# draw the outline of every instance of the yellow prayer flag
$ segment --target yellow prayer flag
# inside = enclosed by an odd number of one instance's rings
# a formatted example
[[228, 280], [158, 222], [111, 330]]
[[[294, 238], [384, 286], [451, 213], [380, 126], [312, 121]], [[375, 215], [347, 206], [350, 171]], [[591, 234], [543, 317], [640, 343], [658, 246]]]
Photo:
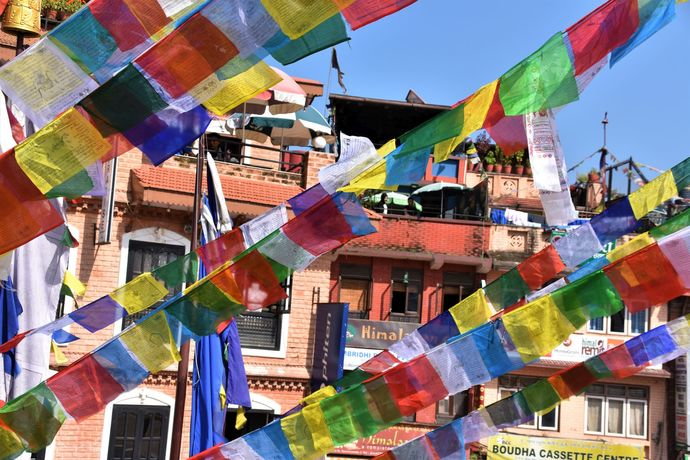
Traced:
[[149, 372], [154, 373], [158, 372], [177, 362], [181, 359], [177, 346], [167, 321], [165, 313], [161, 311], [132, 328], [122, 334], [121, 340], [146, 368]]
[[377, 154], [381, 157], [384, 157], [396, 149], [396, 139], [392, 139], [387, 142], [381, 147], [377, 150]]
[[324, 414], [319, 404], [312, 404], [302, 409], [303, 414], [309, 428], [315, 450], [319, 455], [323, 455], [331, 450], [334, 446], [325, 418]]
[[75, 109], [70, 109], [62, 115], [47, 125], [15, 148], [17, 162], [23, 171], [42, 193], [46, 193], [58, 185], [63, 183], [100, 158], [110, 150], [110, 145], [90, 122]]
[[67, 287], [71, 294], [78, 297], [84, 295], [86, 291], [86, 286], [74, 275], [68, 270], [65, 273], [63, 281], [63, 285]]
[[295, 458], [302, 459], [315, 459], [321, 455], [315, 449], [309, 427], [307, 423], [302, 410], [292, 415], [285, 417], [280, 420], [281, 428], [288, 442], [289, 447]]
[[562, 314], [550, 294], [502, 316], [503, 323], [523, 361], [528, 362], [548, 354], [568, 337], [576, 329], [570, 321]]
[[283, 32], [292, 40], [297, 39], [336, 14], [342, 9], [351, 4], [353, 0], [261, 0], [263, 5], [280, 27]]
[[463, 124], [461, 132], [458, 136], [447, 140], [437, 144], [434, 150], [434, 162], [440, 162], [445, 161], [456, 147], [468, 136], [474, 132], [482, 128], [486, 119], [489, 109], [493, 101], [498, 83], [498, 79], [479, 89], [464, 105], [463, 114]]
[[138, 276], [126, 284], [111, 293], [110, 297], [121, 305], [130, 314], [141, 311], [153, 305], [168, 295], [168, 291], [162, 283], [157, 280], [149, 273], [145, 273]]
[[[274, 71], [264, 61], [260, 61], [245, 71], [226, 80], [221, 82], [221, 87], [209, 98], [202, 104], [216, 115], [226, 115], [229, 111], [273, 86], [281, 81], [281, 77]], [[205, 99], [200, 94], [196, 96], [201, 100]], [[207, 78], [217, 78], [215, 74]], [[196, 85], [202, 88], [203, 85]]]
[[301, 403], [305, 405], [309, 405], [317, 403], [324, 399], [335, 395], [337, 390], [332, 386], [326, 386], [313, 393], [302, 399]]
[[60, 365], [65, 364], [69, 361], [68, 360], [58, 345], [53, 339], [51, 342], [51, 348], [54, 355], [56, 364]]
[[464, 333], [487, 322], [491, 316], [492, 312], [486, 299], [483, 289], [479, 289], [474, 293], [467, 297], [449, 310], [460, 332]]
[[372, 167], [364, 171], [351, 181], [349, 185], [342, 187], [337, 190], [344, 192], [348, 192], [357, 194], [369, 189], [376, 190], [385, 190], [392, 191], [397, 190], [398, 186], [385, 186], [386, 174], [386, 162], [384, 158]]
[[630, 241], [617, 248], [616, 248], [606, 255], [607, 259], [612, 263], [647, 246], [655, 243], [655, 240], [649, 235], [649, 231], [639, 235]]
[[247, 423], [247, 419], [245, 413], [244, 407], [240, 406], [237, 409], [235, 426], [235, 430], [241, 430], [246, 424]]
[[640, 219], [652, 210], [667, 200], [679, 194], [672, 171], [668, 170], [644, 186], [629, 195], [629, 201], [636, 219]]

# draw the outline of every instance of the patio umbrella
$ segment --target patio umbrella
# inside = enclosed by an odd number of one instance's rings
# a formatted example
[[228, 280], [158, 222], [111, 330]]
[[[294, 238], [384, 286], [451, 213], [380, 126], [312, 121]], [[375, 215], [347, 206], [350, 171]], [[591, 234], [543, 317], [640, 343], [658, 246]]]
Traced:
[[323, 137], [327, 144], [331, 144], [335, 142], [335, 137], [332, 132], [332, 128], [327, 121], [312, 105], [303, 110], [289, 115], [294, 115], [294, 122], [292, 126], [282, 125], [275, 125], [271, 130], [270, 138], [274, 145], [281, 145], [306, 146], [310, 145], [312, 139], [318, 136]]
[[258, 114], [262, 114], [268, 106], [271, 114], [282, 114], [295, 112], [304, 108], [306, 104], [307, 98], [306, 92], [302, 88], [294, 79], [281, 70], [274, 67], [271, 68], [283, 79], [279, 83], [234, 109], [235, 113]]
[[411, 195], [418, 195], [423, 193], [427, 193], [447, 190], [451, 189], [458, 190], [466, 190], [470, 188], [466, 186], [459, 184], [440, 182], [436, 183], [433, 183], [422, 187], [414, 191]]

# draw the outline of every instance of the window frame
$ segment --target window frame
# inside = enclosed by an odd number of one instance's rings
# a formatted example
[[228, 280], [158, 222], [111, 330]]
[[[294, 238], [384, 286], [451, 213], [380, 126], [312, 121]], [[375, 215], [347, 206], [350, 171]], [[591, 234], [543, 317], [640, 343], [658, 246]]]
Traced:
[[[287, 295], [286, 299], [282, 299], [277, 303], [257, 311], [246, 311], [241, 316], [256, 317], [265, 315], [269, 313], [273, 314], [277, 323], [277, 333], [275, 339], [275, 348], [265, 348], [242, 346], [242, 354], [249, 356], [266, 356], [263, 354], [282, 353], [285, 344], [283, 339], [286, 334], [283, 329], [286, 327], [286, 319], [289, 315], [291, 310], [293, 276], [289, 275], [281, 284]], [[238, 333], [241, 343], [241, 336], [238, 326]]]
[[[423, 305], [423, 295], [424, 287], [423, 283], [424, 275], [424, 270], [417, 268], [401, 268], [393, 267], [391, 274], [389, 320], [392, 321], [413, 322], [417, 323], [421, 322], [421, 317]], [[405, 288], [405, 301], [404, 312], [393, 312], [393, 298], [396, 284], [402, 284]], [[410, 285], [416, 285], [417, 289], [417, 304], [416, 311], [411, 311], [409, 302], [410, 290]], [[405, 275], [400, 280], [395, 271], [404, 272], [408, 279], [405, 283]], [[419, 275], [419, 279], [411, 277], [409, 272], [414, 272]]]
[[[367, 283], [365, 295], [365, 304], [363, 310], [349, 310], [347, 315], [351, 318], [362, 319], [368, 319], [372, 306], [372, 278], [372, 269], [371, 265], [361, 264], [352, 264], [342, 263], [339, 265], [338, 288], [338, 297], [339, 301], [342, 301], [342, 288], [343, 280], [362, 281]], [[363, 274], [351, 273], [343, 275], [344, 267], [358, 267], [361, 269], [366, 268], [367, 274]]]
[[[584, 434], [601, 435], [615, 437], [637, 439], [647, 439], [649, 435], [649, 408], [650, 400], [649, 387], [608, 384], [600, 384], [603, 388], [603, 394], [585, 394]], [[609, 431], [609, 401], [623, 401], [623, 416], [622, 433], [616, 433]], [[630, 431], [630, 403], [640, 403], [644, 406], [643, 423], [643, 427], [644, 435], [633, 435]], [[594, 431], [588, 430], [588, 415], [590, 403], [593, 399], [602, 401], [602, 412], [600, 420], [602, 424], [602, 431]], [[608, 390], [610, 386], [622, 386], [625, 390], [625, 396], [608, 396]], [[628, 397], [631, 388], [644, 389], [647, 395], [647, 399], [641, 399], [638, 397]]]
[[[639, 312], [631, 313], [626, 306], [624, 309], [624, 332], [611, 331], [611, 317], [605, 317], [587, 320], [586, 331], [591, 332], [604, 334], [608, 334], [620, 336], [636, 336], [650, 330], [650, 319], [649, 310], [643, 310]], [[641, 332], [632, 332], [632, 314], [642, 313], [643, 311], [645, 315], [645, 321], [644, 330]], [[602, 329], [596, 329], [592, 328], [592, 320], [601, 320], [603, 325]]]

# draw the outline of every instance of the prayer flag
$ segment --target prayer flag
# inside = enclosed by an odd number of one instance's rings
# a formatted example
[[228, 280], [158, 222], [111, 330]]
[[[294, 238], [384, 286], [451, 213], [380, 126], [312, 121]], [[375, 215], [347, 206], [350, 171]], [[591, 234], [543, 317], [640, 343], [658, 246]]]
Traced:
[[581, 74], [605, 57], [615, 48], [625, 43], [636, 31], [640, 22], [640, 17], [638, 13], [638, 0], [609, 0], [570, 27], [566, 31], [574, 56], [576, 76]]
[[460, 303], [452, 307], [449, 311], [456, 323], [458, 329], [462, 334], [485, 323], [491, 317], [492, 312], [489, 306], [483, 289], [479, 289], [471, 295], [460, 301]]
[[[265, 47], [275, 59], [283, 65], [289, 65], [306, 57], [323, 50], [349, 40], [344, 22], [340, 14], [336, 14], [323, 22], [305, 34], [298, 38], [291, 40], [280, 32], [267, 43]], [[344, 86], [343, 77], [344, 73], [341, 72], [338, 66], [338, 82], [346, 93], [347, 91]]]
[[542, 287], [545, 283], [553, 278], [566, 268], [558, 253], [553, 245], [550, 245], [539, 252], [531, 256], [517, 266], [517, 268], [522, 278], [531, 290], [536, 290]]
[[499, 89], [501, 102], [506, 115], [517, 115], [536, 112], [545, 109], [561, 106], [578, 99], [579, 95], [572, 63], [563, 39], [563, 34], [559, 32], [546, 42], [540, 49], [518, 64], [501, 77]]
[[639, 220], [655, 208], [667, 200], [679, 194], [672, 171], [666, 171], [646, 185], [630, 194], [628, 198], [635, 218]]
[[151, 373], [155, 373], [160, 371], [177, 362], [181, 359], [178, 350], [178, 346], [173, 337], [165, 313], [161, 311], [149, 317], [140, 323], [135, 327], [126, 331], [121, 335], [120, 339], [127, 347], [146, 368]]
[[110, 293], [110, 297], [125, 308], [129, 314], [132, 314], [146, 309], [164, 298], [169, 293], [165, 286], [157, 280], [149, 273], [143, 273], [132, 280], [123, 286]]
[[617, 62], [673, 20], [675, 16], [675, 5], [673, 0], [637, 0], [637, 7], [639, 18], [639, 26], [632, 36], [628, 41], [612, 51], [611, 58], [611, 66], [615, 65]]
[[403, 9], [417, 1], [415, 0], [355, 0], [348, 7], [343, 10], [343, 14], [354, 31], [364, 26]]
[[338, 5], [332, 0], [261, 0], [264, 6], [279, 25], [285, 35], [294, 40], [302, 36], [339, 12], [338, 6], [344, 6], [352, 2], [352, 0], [338, 0]]

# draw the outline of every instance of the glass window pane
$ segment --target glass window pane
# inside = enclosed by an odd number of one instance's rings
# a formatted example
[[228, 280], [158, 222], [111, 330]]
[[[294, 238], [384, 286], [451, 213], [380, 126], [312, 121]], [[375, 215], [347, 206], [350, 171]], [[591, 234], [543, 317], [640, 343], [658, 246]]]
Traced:
[[647, 399], [647, 388], [641, 387], [629, 387], [628, 390], [628, 395], [630, 398], [637, 399]]
[[630, 436], [645, 436], [646, 434], [645, 426], [646, 422], [645, 414], [646, 402], [638, 401], [629, 401], [629, 412], [628, 419], [629, 421], [628, 432]]
[[586, 431], [591, 432], [603, 432], [603, 400], [598, 398], [587, 397], [586, 400], [587, 414], [586, 427]]
[[608, 396], [626, 397], [626, 387], [618, 385], [608, 385], [606, 388], [606, 392]]
[[607, 402], [607, 434], [624, 434], [624, 407], [625, 405], [623, 400], [608, 399]]
[[540, 428], [551, 429], [557, 429], [557, 408], [554, 409], [540, 417]]
[[593, 318], [595, 319], [590, 319], [589, 324], [589, 330], [596, 331], [604, 331], [604, 318]]
[[617, 312], [617, 313], [610, 317], [609, 321], [610, 321], [610, 332], [625, 333], [625, 311], [624, 309]]
[[638, 334], [643, 333], [647, 331], [647, 311], [643, 310], [636, 313], [632, 313], [630, 316], [630, 334]]
[[587, 387], [586, 392], [588, 394], [600, 395], [604, 395], [605, 393], [605, 386], [600, 384], [594, 384]]

